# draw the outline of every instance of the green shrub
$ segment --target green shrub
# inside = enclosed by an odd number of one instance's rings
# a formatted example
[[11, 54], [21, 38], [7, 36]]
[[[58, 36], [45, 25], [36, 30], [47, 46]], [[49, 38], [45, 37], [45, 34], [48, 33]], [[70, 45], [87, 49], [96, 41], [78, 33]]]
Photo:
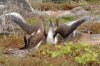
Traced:
[[48, 53], [51, 57], [55, 58], [65, 56], [69, 56], [75, 59], [73, 60], [80, 65], [84, 65], [90, 63], [91, 62], [92, 63], [99, 62], [97, 58], [99, 56], [97, 50], [96, 51], [93, 47], [92, 49], [91, 46], [87, 44], [83, 43], [75, 44], [74, 46], [74, 43], [67, 43], [69, 44], [65, 44], [65, 46], [60, 46], [56, 47], [59, 49], [54, 51], [49, 51]]
[[72, 52], [71, 50], [71, 46], [68, 46], [64, 47], [57, 47], [60, 49], [56, 51], [52, 51], [48, 52], [50, 53], [52, 57], [58, 57], [64, 55], [66, 55]]
[[26, 22], [31, 25], [37, 22], [37, 18], [33, 17], [30, 17], [26, 19]]
[[[60, 23], [64, 23], [69, 22], [76, 20], [76, 18], [74, 17], [68, 16], [64, 16], [58, 19], [59, 24]], [[52, 18], [51, 19], [52, 22], [56, 22], [57, 19], [54, 17]], [[49, 19], [48, 20], [49, 22]]]
[[93, 63], [97, 61], [98, 54], [94, 52], [90, 53], [85, 53], [79, 56], [75, 57], [75, 61], [78, 63], [83, 65], [90, 62], [94, 62]]
[[66, 22], [68, 22], [73, 21], [77, 18], [69, 16], [65, 16], [61, 18], [61, 21]]

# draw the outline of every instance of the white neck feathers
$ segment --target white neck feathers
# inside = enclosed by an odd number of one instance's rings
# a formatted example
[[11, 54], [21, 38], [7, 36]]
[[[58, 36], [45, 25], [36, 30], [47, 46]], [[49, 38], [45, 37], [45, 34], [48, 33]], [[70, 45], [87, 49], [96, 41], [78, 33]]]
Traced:
[[56, 36], [54, 39], [53, 34], [53, 30], [49, 30], [48, 33], [47, 37], [46, 42], [50, 44], [56, 44], [58, 39]]

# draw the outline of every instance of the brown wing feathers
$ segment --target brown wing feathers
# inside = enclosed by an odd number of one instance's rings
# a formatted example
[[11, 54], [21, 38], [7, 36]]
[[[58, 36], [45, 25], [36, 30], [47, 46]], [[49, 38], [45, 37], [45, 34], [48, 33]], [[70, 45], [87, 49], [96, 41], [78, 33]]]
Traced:
[[84, 18], [82, 19], [81, 19], [75, 22], [70, 26], [69, 26], [65, 24], [59, 25], [55, 32], [54, 37], [55, 37], [57, 33], [61, 35], [63, 38], [67, 38], [76, 28], [84, 22], [87, 20]]

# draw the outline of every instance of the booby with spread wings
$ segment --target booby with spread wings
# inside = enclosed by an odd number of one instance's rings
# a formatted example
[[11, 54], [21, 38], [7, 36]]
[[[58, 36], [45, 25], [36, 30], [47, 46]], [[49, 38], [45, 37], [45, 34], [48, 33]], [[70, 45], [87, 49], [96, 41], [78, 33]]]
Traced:
[[14, 12], [10, 13], [4, 15], [8, 17], [6, 18], [11, 20], [21, 27], [23, 30], [29, 34], [28, 39], [25, 35], [24, 38], [25, 46], [19, 49], [25, 49], [29, 48], [38, 47], [41, 43], [44, 37], [44, 29], [42, 23], [30, 25], [26, 24], [26, 22], [22, 16], [18, 13]]
[[[74, 34], [75, 34], [74, 30], [88, 19], [89, 18], [81, 18], [75, 21], [69, 22], [70, 23], [58, 24], [57, 22], [58, 27], [57, 25], [56, 29], [52, 27], [52, 30], [50, 26], [49, 28], [49, 31], [47, 37], [46, 41], [47, 39], [47, 42], [51, 43], [48, 41], [53, 40], [50, 42], [56, 44], [58, 40], [58, 35], [61, 35], [64, 39], [68, 37], [69, 35], [73, 33]], [[55, 30], [54, 31], [54, 29], [55, 29]], [[51, 36], [50, 37], [50, 35], [51, 35]]]

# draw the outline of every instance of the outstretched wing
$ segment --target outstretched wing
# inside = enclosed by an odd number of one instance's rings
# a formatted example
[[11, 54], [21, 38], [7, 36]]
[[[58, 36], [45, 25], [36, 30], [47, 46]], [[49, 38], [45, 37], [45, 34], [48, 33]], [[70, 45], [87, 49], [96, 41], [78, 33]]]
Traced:
[[54, 36], [56, 36], [57, 33], [61, 35], [63, 38], [67, 38], [76, 28], [84, 22], [85, 22], [87, 18], [81, 18], [81, 19], [68, 23], [69, 24], [66, 23], [62, 25], [59, 25], [55, 32]]
[[21, 27], [23, 30], [29, 34], [33, 33], [34, 31], [38, 30], [38, 26], [39, 27], [37, 24], [31, 25], [26, 24], [26, 22], [22, 16], [18, 13], [14, 12], [6, 14], [5, 14], [7, 17], [7, 19], [11, 20]]

